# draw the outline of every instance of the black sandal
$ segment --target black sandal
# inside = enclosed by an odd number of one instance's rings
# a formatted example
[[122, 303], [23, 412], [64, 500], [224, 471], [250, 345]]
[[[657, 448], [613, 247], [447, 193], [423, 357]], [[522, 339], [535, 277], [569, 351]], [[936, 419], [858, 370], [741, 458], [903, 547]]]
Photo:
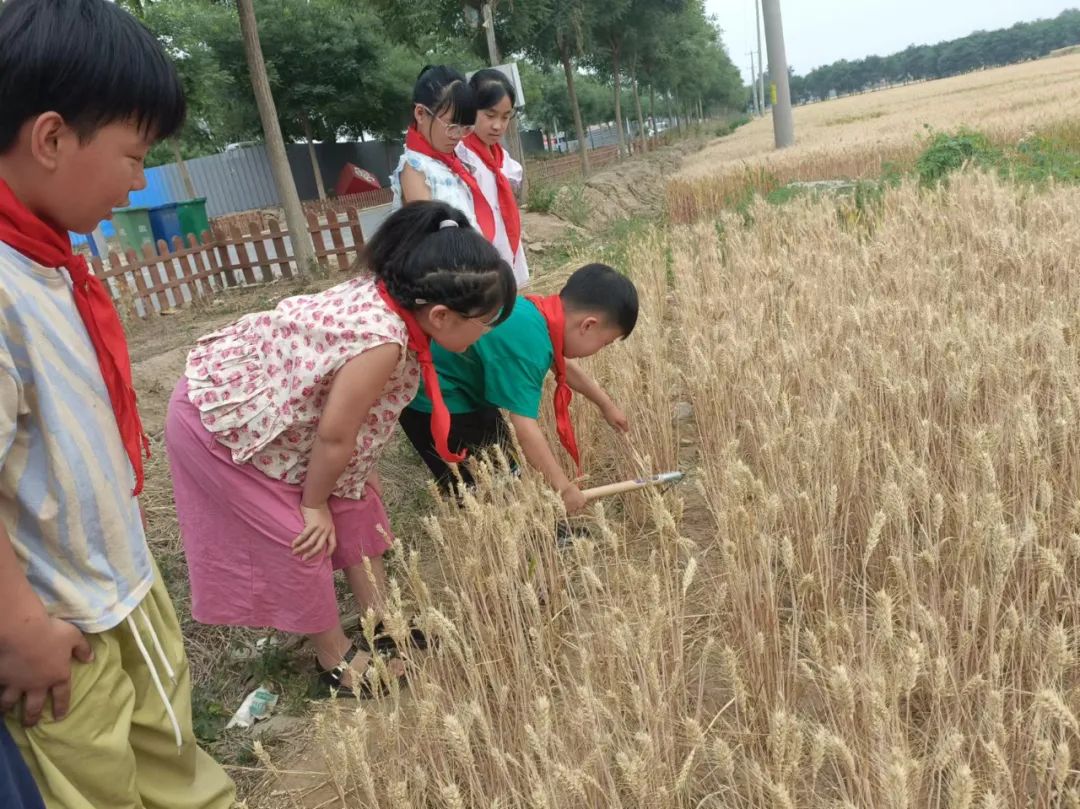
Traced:
[[[399, 655], [400, 651], [393, 637], [386, 633], [383, 621], [379, 621], [374, 627], [372, 633], [374, 652], [384, 657], [395, 656]], [[415, 619], [409, 619], [409, 647], [419, 651], [424, 651], [435, 645], [415, 623]], [[356, 649], [372, 654], [372, 644], [369, 644], [366, 634], [361, 630], [355, 640]]]
[[376, 688], [380, 697], [389, 693], [389, 689], [378, 674], [372, 657], [363, 671], [352, 669], [354, 682], [359, 678], [359, 686], [347, 686], [343, 684], [344, 675], [355, 656], [361, 652], [371, 653], [366, 649], [361, 649], [357, 643], [353, 643], [346, 652], [341, 662], [329, 670], [322, 667], [316, 656], [315, 667], [318, 676], [310, 691], [310, 698], [315, 699], [337, 698], [342, 699], [373, 699], [376, 695]]

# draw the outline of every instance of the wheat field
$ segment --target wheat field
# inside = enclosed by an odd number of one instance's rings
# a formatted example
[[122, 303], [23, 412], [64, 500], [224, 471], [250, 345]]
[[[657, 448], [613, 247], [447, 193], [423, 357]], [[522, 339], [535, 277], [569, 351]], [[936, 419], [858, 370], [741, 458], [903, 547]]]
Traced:
[[980, 130], [996, 143], [1014, 143], [1036, 132], [1075, 127], [1080, 101], [1080, 55], [1070, 55], [977, 72], [942, 80], [918, 83], [794, 108], [797, 143], [792, 148], [774, 151], [771, 118], [757, 119], [687, 159], [667, 187], [669, 209], [675, 221], [682, 221], [681, 202], [687, 198], [697, 199], [697, 207], [714, 212], [728, 206], [749, 186], [765, 193], [790, 182], [842, 178], [876, 178], [891, 168], [908, 170], [932, 133], [965, 128]]
[[591, 516], [592, 538], [563, 551], [554, 545], [555, 502], [533, 477], [510, 485], [496, 463], [483, 490], [462, 511], [444, 510], [428, 519], [421, 549], [400, 560], [397, 596], [441, 642], [436, 651], [413, 657], [410, 686], [374, 703], [332, 706], [318, 715], [305, 753], [276, 775], [259, 805], [378, 807], [944, 807], [1080, 807], [1078, 623], [1080, 616], [1080, 281], [1080, 190], [1065, 187], [1027, 194], [989, 175], [967, 174], [932, 192], [907, 182], [886, 192], [873, 219], [838, 219], [836, 200], [803, 198], [781, 208], [758, 202], [747, 220], [729, 213], [707, 224], [652, 230], [633, 241], [627, 266], [647, 302], [638, 332], [591, 365], [633, 416], [633, 445], [620, 444], [582, 407], [577, 408], [591, 472], [600, 479], [681, 465], [691, 476], [680, 488], [603, 502]]
[[874, 172], [873, 155], [878, 162], [901, 158], [918, 148], [914, 138], [928, 127], [939, 130], [965, 126], [985, 131], [992, 136], [1017, 139], [1025, 133], [1075, 118], [1080, 105], [1080, 53], [972, 73], [941, 80], [918, 83], [794, 108], [797, 145], [779, 153], [772, 151], [772, 118], [758, 119], [687, 160], [676, 178], [685, 180], [731, 172], [747, 167], [767, 166], [782, 174], [797, 167], [807, 176], [792, 179], [817, 179], [837, 174], [830, 172], [830, 166], [846, 167], [849, 175], [861, 170]]

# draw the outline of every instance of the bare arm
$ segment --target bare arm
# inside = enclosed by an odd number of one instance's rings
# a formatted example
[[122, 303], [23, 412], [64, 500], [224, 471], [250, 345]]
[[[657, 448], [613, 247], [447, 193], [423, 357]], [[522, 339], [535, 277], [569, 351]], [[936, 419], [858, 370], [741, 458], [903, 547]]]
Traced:
[[382, 499], [383, 490], [380, 476], [377, 469], [373, 469], [368, 477], [367, 484], [378, 497]]
[[303, 489], [302, 505], [309, 508], [318, 508], [325, 505], [354, 452], [359, 431], [398, 363], [402, 349], [397, 345], [388, 343], [366, 351], [348, 362], [338, 373], [331, 387], [325, 407], [320, 419]]
[[318, 427], [309, 462], [301, 499], [301, 513], [306, 527], [294, 540], [292, 546], [293, 554], [306, 561], [324, 552], [331, 554], [336, 550], [336, 535], [333, 520], [327, 502], [356, 449], [357, 436], [374, 403], [379, 397], [396, 366], [402, 349], [394, 344], [385, 344], [364, 352], [347, 363], [334, 378]]
[[401, 171], [400, 180], [402, 191], [403, 202], [409, 202], [432, 199], [431, 191], [424, 174], [406, 164]]
[[622, 432], [627, 432], [629, 428], [626, 416], [601, 386], [593, 379], [572, 359], [567, 359], [566, 363], [567, 383], [571, 389], [585, 397], [598, 408], [608, 423], [614, 428]]
[[47, 698], [51, 697], [53, 718], [59, 720], [67, 714], [70, 696], [71, 657], [87, 663], [92, 659], [91, 648], [82, 633], [71, 624], [49, 616], [41, 601], [31, 588], [5, 529], [0, 525], [0, 713], [6, 713], [23, 701], [23, 725], [35, 725], [41, 717]]
[[572, 513], [581, 509], [585, 504], [584, 498], [577, 487], [564, 472], [549, 445], [537, 420], [511, 413], [510, 419], [528, 463], [539, 471], [547, 481], [563, 498], [568, 511]]
[[601, 410], [608, 406], [613, 405], [613, 401], [600, 385], [585, 372], [575, 360], [567, 358], [566, 363], [567, 383], [571, 389], [585, 397]]

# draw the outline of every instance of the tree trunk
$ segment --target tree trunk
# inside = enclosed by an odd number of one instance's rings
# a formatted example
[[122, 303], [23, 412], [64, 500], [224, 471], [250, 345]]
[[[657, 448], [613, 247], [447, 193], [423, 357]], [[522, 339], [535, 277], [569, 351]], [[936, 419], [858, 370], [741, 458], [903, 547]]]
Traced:
[[659, 134], [655, 113], [655, 87], [651, 83], [649, 88], [650, 96], [650, 116], [652, 127], [652, 134], [654, 142], [658, 142]]
[[627, 146], [624, 132], [621, 105], [621, 78], [620, 59], [621, 43], [613, 39], [611, 43], [614, 102], [615, 124], [618, 135], [618, 154], [621, 159], [627, 151]]
[[492, 4], [491, 0], [486, 0], [482, 5], [482, 19], [485, 30], [487, 44], [489, 55], [489, 60], [492, 66], [500, 64], [500, 56], [498, 51], [493, 19]]
[[170, 143], [175, 161], [178, 167], [188, 200], [196, 198], [196, 192], [193, 181], [180, 149], [179, 139], [175, 138], [171, 138]]
[[275, 105], [270, 88], [259, 37], [257, 22], [252, 0], [237, 0], [237, 6], [252, 85], [264, 132], [271, 169], [284, 210], [295, 262], [299, 274], [304, 275], [314, 272], [316, 268], [314, 247], [290, 168]]
[[307, 143], [308, 152], [312, 167], [318, 194], [319, 200], [326, 200], [327, 198], [324, 182], [313, 140], [313, 134], [311, 122], [309, 116], [305, 116], [303, 123], [304, 132]]
[[[512, 158], [522, 165], [523, 173], [522, 183], [517, 192], [518, 196], [523, 199], [527, 193], [528, 185], [528, 178], [525, 169], [525, 161], [518, 120], [514, 118], [510, 123], [504, 137], [504, 145]], [[501, 56], [498, 49], [493, 16], [492, 2], [488, 0], [482, 4], [482, 18], [485, 31], [490, 64], [493, 68], [501, 63]]]
[[565, 43], [559, 42], [560, 56], [567, 84], [568, 94], [574, 117], [574, 122], [579, 145], [579, 151], [583, 177], [588, 177], [590, 170], [587, 146], [585, 142], [585, 132], [575, 87], [573, 65], [572, 67], [569, 51]]
[[636, 76], [636, 69], [632, 78], [636, 111], [639, 128], [639, 138], [641, 145], [641, 149], [643, 154], [647, 153], [648, 149], [647, 135], [641, 102], [638, 82]]

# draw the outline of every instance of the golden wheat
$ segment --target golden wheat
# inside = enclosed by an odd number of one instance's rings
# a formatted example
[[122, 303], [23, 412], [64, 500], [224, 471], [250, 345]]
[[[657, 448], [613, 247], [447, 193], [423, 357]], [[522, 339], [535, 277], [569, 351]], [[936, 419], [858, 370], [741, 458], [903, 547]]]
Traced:
[[404, 610], [414, 610], [439, 647], [410, 659], [410, 685], [377, 702], [330, 707], [314, 730], [330, 785], [315, 797], [349, 807], [930, 807], [1071, 806], [1078, 798], [1080, 558], [1080, 220], [1080, 191], [1066, 187], [1025, 194], [993, 177], [966, 173], [937, 191], [907, 183], [886, 192], [874, 217], [857, 223], [837, 217], [836, 200], [801, 199], [780, 209], [761, 203], [712, 223], [650, 231], [633, 243], [628, 269], [645, 292], [642, 323], [631, 339], [597, 358], [590, 367], [631, 413], [632, 444], [617, 440], [585, 406], [576, 409], [590, 468], [604, 478], [682, 465], [693, 479], [674, 493], [644, 492], [595, 506], [591, 538], [560, 551], [554, 540], [560, 504], [532, 474], [514, 481], [497, 453], [462, 510], [444, 507], [426, 523], [424, 578], [417, 553], [398, 560], [390, 631], [405, 640]]

